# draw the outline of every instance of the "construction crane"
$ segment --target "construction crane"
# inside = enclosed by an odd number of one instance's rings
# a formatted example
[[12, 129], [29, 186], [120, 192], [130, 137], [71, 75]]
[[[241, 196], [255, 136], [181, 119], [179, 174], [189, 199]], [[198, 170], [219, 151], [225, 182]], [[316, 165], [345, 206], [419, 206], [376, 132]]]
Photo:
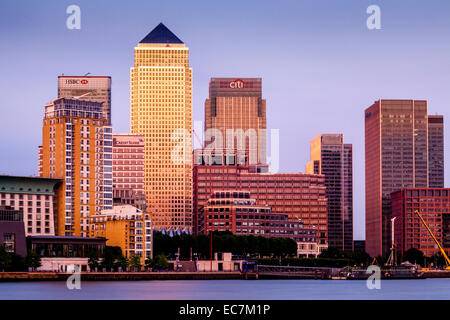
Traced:
[[449, 258], [442, 247], [439, 242], [434, 235], [426, 223], [422, 216], [418, 210], [415, 210], [416, 215], [417, 214], [424, 225], [435, 242], [440, 250], [445, 259], [446, 265], [446, 270], [450, 270], [450, 260]]
[[197, 134], [193, 128], [192, 131], [201, 147], [202, 148], [204, 147], [202, 142], [198, 135]]

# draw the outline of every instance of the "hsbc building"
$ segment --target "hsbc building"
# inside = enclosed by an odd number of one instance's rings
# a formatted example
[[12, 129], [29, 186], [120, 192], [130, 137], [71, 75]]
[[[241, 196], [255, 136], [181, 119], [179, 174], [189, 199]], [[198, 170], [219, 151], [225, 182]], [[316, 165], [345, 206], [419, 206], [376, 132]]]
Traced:
[[111, 76], [58, 76], [58, 98], [67, 98], [85, 100], [99, 102], [103, 102], [103, 114], [108, 121], [108, 125], [111, 125]]

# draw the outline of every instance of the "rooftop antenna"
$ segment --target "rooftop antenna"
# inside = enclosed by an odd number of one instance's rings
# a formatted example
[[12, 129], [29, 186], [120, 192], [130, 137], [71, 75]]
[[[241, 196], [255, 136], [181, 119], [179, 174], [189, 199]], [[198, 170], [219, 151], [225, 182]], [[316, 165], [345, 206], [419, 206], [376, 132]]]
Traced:
[[86, 76], [92, 73], [89, 72], [84, 75], [85, 76]]

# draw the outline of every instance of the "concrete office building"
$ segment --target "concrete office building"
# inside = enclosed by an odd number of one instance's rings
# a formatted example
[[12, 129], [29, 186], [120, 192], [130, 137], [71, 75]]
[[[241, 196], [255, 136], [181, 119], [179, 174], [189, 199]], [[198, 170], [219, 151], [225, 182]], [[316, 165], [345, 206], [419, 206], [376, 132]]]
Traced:
[[22, 213], [26, 236], [49, 235], [55, 235], [57, 228], [58, 220], [58, 199], [62, 196], [63, 192], [62, 179], [15, 176], [8, 176], [2, 175], [0, 178], [0, 207], [8, 207], [12, 210], [20, 211]]

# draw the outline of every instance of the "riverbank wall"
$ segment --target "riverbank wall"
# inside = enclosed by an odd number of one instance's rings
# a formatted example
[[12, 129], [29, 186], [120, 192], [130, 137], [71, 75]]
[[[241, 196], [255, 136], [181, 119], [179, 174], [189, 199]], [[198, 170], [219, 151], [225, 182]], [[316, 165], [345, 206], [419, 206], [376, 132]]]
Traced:
[[[221, 272], [81, 272], [81, 280], [86, 281], [129, 281], [152, 280], [242, 280], [271, 279], [313, 279], [317, 280], [334, 279], [333, 277], [327, 277], [322, 274], [312, 273], [261, 273]], [[73, 273], [41, 272], [0, 272], [0, 282], [44, 281], [66, 281]], [[424, 272], [420, 278], [450, 278], [450, 271], [446, 270], [433, 270]], [[382, 277], [384, 279], [399, 279], [399, 277], [394, 277], [390, 278]], [[364, 277], [353, 279], [366, 279], [367, 275]], [[347, 277], [339, 277], [340, 281]]]
[[[89, 273], [81, 272], [81, 279], [84, 281], [128, 281], [151, 280], [234, 280], [249, 279], [248, 275], [238, 272], [97, 272], [87, 272]], [[0, 282], [29, 281], [66, 281], [73, 273], [39, 272], [0, 272]]]

